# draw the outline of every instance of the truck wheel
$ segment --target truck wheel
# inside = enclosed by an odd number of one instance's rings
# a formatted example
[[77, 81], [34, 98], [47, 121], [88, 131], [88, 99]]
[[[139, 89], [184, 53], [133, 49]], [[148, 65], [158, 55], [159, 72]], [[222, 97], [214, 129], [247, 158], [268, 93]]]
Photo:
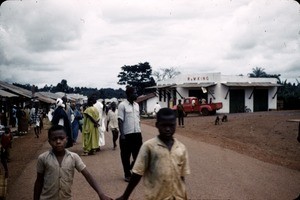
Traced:
[[207, 108], [203, 108], [202, 111], [201, 111], [203, 116], [208, 116], [209, 114], [209, 110]]

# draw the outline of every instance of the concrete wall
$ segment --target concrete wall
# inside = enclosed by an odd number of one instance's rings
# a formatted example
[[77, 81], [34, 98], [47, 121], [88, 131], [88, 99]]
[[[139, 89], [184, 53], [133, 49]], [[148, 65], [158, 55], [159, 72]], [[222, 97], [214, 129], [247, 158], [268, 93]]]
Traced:
[[[278, 79], [272, 78], [252, 78], [245, 76], [223, 75], [220, 73], [206, 73], [202, 74], [182, 75], [170, 80], [166, 80], [158, 83], [158, 85], [171, 84], [197, 83], [202, 83], [209, 82], [214, 83], [217, 85], [206, 88], [208, 91], [209, 89], [207, 101], [209, 102], [210, 99], [212, 99], [212, 102], [223, 102], [223, 108], [216, 112], [221, 113], [229, 113], [230, 109], [230, 91], [228, 94], [228, 87], [222, 84], [223, 83], [231, 82], [244, 83], [249, 83], [253, 82], [262, 83], [271, 83], [276, 84]], [[254, 100], [253, 93], [250, 99], [249, 98], [253, 91], [253, 87], [240, 87], [234, 87], [237, 89], [243, 89], [245, 92], [245, 106], [253, 111], [255, 106], [253, 104]], [[264, 87], [268, 89], [268, 109], [277, 109], [277, 96], [273, 97], [277, 91], [277, 87]], [[177, 87], [177, 90], [183, 97], [187, 97], [189, 92], [189, 88], [185, 88]], [[160, 102], [162, 107], [168, 105], [168, 102]], [[182, 98], [176, 93], [177, 102], [178, 104], [178, 99]]]

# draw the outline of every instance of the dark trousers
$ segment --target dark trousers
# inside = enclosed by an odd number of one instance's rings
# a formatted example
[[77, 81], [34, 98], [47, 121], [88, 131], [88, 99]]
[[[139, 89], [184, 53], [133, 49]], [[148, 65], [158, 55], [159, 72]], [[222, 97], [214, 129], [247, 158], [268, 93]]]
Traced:
[[[122, 163], [125, 177], [130, 177], [131, 175], [130, 169], [131, 170], [133, 166], [137, 156], [140, 148], [142, 144], [142, 137], [141, 133], [130, 133], [132, 134], [127, 134], [125, 135], [125, 139], [119, 139], [120, 146], [121, 156]], [[130, 164], [130, 160], [132, 154], [133, 161]]]
[[179, 113], [178, 116], [178, 122], [180, 127], [182, 125], [183, 127], [184, 123], [184, 114], [183, 113]]

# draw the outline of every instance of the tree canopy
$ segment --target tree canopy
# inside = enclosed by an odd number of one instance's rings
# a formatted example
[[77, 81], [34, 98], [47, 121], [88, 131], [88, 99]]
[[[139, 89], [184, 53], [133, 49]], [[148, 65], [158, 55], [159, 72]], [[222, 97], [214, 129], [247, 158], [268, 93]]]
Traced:
[[[46, 84], [43, 88], [39, 88], [35, 85], [35, 91], [37, 92], [41, 91], [46, 92], [50, 92], [57, 93], [55, 92], [74, 93], [81, 94], [85, 96], [89, 96], [94, 95], [99, 99], [106, 99], [106, 98], [110, 99], [114, 97], [119, 99], [120, 98], [124, 98], [126, 97], [125, 92], [123, 89], [119, 88], [120, 89], [105, 88], [97, 89], [97, 88], [77, 87], [72, 87], [68, 86], [67, 81], [68, 80], [63, 79], [62, 81], [55, 86], [51, 85], [49, 86]], [[12, 83], [17, 86], [25, 89], [30, 90], [32, 89], [32, 85], [28, 84], [26, 84]]]
[[277, 82], [280, 83], [280, 76], [282, 75], [278, 74], [268, 74], [266, 73], [264, 68], [258, 67], [254, 67], [256, 68], [252, 68], [252, 73], [247, 74], [250, 76], [248, 77], [259, 77], [264, 78], [262, 77], [269, 78], [275, 78], [279, 81]]
[[119, 78], [118, 84], [123, 85], [129, 85], [135, 88], [138, 95], [141, 95], [149, 93], [154, 91], [156, 90], [149, 90], [145, 88], [150, 87], [156, 85], [156, 83], [153, 77], [152, 76], [152, 69], [149, 63], [145, 62], [146, 63], [140, 63], [136, 65], [125, 65], [121, 67], [122, 71], [118, 74], [118, 78]]
[[182, 73], [180, 72], [173, 67], [169, 67], [171, 68], [161, 68], [158, 70], [153, 72], [153, 75], [156, 80], [156, 81], [160, 81], [173, 78]]

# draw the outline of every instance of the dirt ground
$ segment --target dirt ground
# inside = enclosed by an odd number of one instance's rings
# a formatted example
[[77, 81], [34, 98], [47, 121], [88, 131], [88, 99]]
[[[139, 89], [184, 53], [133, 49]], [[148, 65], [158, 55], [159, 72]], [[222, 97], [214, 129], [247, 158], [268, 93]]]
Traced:
[[[244, 113], [234, 114], [228, 114], [228, 122], [220, 122], [220, 125], [214, 125], [215, 116], [206, 116], [190, 115], [185, 118], [185, 128], [177, 128], [176, 134], [180, 134], [197, 140], [216, 145], [245, 154], [263, 161], [279, 165], [300, 171], [300, 143], [298, 143], [296, 138], [298, 133], [298, 123], [286, 121], [290, 119], [300, 119], [300, 111], [272, 111], [270, 112]], [[9, 167], [10, 174], [8, 191], [12, 191], [12, 186], [15, 180], [19, 177], [27, 163], [37, 158], [37, 152], [47, 139], [47, 129], [50, 125], [45, 122], [45, 126], [40, 138], [35, 138], [32, 130], [26, 135], [14, 139], [13, 147], [11, 150], [11, 161]], [[142, 119], [142, 122], [154, 126], [155, 124], [155, 119]]]

